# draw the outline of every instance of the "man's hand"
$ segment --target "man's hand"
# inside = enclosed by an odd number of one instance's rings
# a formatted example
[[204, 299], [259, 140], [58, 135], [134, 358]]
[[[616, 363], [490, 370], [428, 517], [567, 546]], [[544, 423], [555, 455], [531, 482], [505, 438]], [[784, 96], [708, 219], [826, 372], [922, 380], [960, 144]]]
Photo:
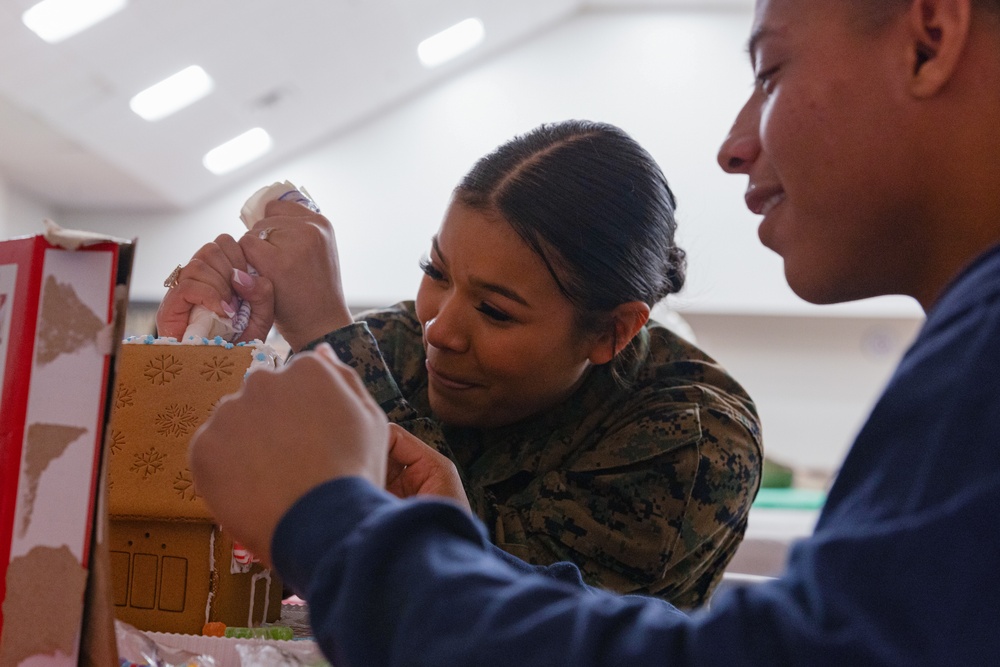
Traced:
[[453, 462], [396, 424], [390, 424], [388, 475], [386, 482], [386, 489], [398, 497], [403, 498], [419, 495], [430, 495], [446, 497], [454, 500], [471, 513], [470, 505], [458, 472]]
[[369, 394], [355, 371], [338, 360], [329, 345], [321, 344], [315, 352], [301, 352], [276, 371], [255, 371], [249, 375], [242, 390], [222, 400], [206, 423], [196, 433], [189, 447], [189, 461], [198, 494], [203, 497], [218, 521], [262, 561], [270, 563], [270, 543], [277, 524], [290, 507], [311, 488], [336, 477], [359, 476], [382, 488], [385, 484], [389, 434], [385, 415]]

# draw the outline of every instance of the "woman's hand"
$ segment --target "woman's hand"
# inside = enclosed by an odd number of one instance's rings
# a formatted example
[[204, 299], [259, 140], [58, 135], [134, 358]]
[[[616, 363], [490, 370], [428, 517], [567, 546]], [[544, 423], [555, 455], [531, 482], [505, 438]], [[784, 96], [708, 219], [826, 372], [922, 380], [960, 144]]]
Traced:
[[[335, 236], [332, 226], [325, 217], [293, 202], [277, 200], [267, 203], [264, 217], [250, 232], [240, 239], [239, 244], [249, 263], [274, 285], [274, 321], [279, 331], [295, 352], [331, 331], [351, 324], [353, 320], [343, 294]], [[259, 233], [267, 229], [266, 239], [261, 239]]]
[[459, 475], [453, 462], [396, 424], [389, 424], [389, 453], [386, 483], [386, 490], [401, 498], [422, 495], [430, 495], [446, 497], [454, 500], [471, 513], [471, 508]]
[[230, 319], [238, 307], [238, 299], [244, 299], [251, 305], [251, 319], [246, 329], [238, 340], [266, 339], [274, 318], [274, 291], [269, 279], [249, 276], [247, 260], [238, 242], [230, 235], [220, 235], [215, 241], [200, 248], [178, 274], [176, 285], [169, 289], [161, 302], [156, 315], [157, 335], [179, 338], [185, 333], [194, 306], [203, 306], [223, 319]]

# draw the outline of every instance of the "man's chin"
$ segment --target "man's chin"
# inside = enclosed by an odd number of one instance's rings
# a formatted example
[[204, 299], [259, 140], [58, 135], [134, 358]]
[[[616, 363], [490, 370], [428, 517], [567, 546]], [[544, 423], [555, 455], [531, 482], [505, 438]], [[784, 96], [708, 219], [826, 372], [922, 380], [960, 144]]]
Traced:
[[786, 281], [792, 290], [798, 297], [811, 304], [818, 305], [829, 305], [854, 301], [876, 296], [876, 294], [867, 294], [851, 288], [841, 276], [824, 277], [817, 272], [810, 272], [807, 276], [790, 272], [786, 262], [785, 269]]

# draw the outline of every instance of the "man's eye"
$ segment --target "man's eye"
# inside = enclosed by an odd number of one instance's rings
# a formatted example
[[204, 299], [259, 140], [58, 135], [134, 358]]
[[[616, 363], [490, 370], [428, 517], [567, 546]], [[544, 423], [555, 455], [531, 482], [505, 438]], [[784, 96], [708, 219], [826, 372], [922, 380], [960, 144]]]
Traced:
[[773, 86], [773, 76], [777, 73], [779, 68], [777, 66], [761, 71], [755, 76], [757, 86], [765, 92], [769, 92]]

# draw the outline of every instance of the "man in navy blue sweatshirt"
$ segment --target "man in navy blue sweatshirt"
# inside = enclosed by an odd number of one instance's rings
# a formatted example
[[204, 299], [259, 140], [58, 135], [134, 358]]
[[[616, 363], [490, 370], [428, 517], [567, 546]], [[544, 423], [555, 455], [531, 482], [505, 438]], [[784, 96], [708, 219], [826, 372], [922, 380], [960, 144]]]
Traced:
[[757, 0], [749, 54], [758, 81], [718, 155], [724, 170], [748, 176], [746, 205], [761, 216], [760, 239], [783, 257], [787, 281], [799, 296], [819, 304], [890, 294], [913, 296], [928, 314], [925, 325], [860, 432], [833, 486], [813, 536], [797, 544], [780, 579], [720, 595], [709, 610], [686, 615], [655, 599], [609, 594], [584, 587], [570, 564], [537, 569], [499, 554], [466, 510], [431, 495], [403, 500], [384, 492], [389, 457], [411, 478], [409, 487], [431, 491], [451, 472], [391, 442], [384, 417], [356, 376], [327, 348], [298, 355], [279, 372], [253, 374], [240, 396], [223, 402], [193, 443], [190, 459], [198, 487], [222, 524], [277, 569], [309, 601], [315, 636], [336, 667], [388, 665], [955, 665], [998, 664], [1000, 656], [1000, 229], [1000, 0]]

